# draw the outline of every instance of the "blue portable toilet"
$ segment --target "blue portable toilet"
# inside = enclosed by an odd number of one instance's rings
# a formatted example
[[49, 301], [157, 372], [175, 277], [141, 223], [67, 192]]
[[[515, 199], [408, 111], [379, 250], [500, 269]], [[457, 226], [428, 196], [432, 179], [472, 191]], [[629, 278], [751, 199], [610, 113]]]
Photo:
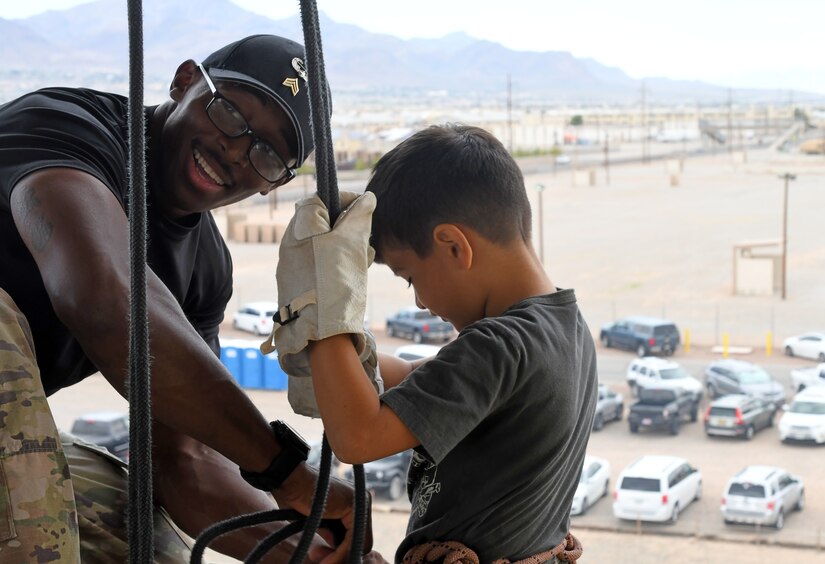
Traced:
[[287, 390], [287, 376], [281, 367], [278, 361], [277, 350], [263, 357], [264, 367], [264, 389], [271, 390]]
[[242, 359], [241, 361], [243, 374], [241, 382], [242, 387], [247, 388], [263, 388], [263, 356], [259, 349], [254, 347], [245, 347], [240, 351]]
[[222, 341], [221, 344], [220, 360], [240, 386], [242, 382], [242, 366], [240, 350], [234, 342], [226, 341]]

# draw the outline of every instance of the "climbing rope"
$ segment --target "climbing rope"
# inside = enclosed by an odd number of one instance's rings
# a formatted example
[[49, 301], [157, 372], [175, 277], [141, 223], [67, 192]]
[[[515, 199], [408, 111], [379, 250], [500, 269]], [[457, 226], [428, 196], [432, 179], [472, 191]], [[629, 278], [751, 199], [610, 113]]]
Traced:
[[153, 535], [153, 491], [152, 484], [151, 419], [149, 335], [146, 290], [147, 221], [145, 175], [145, 124], [143, 101], [143, 29], [141, 0], [128, 0], [129, 71], [128, 124], [129, 163], [127, 172], [129, 180], [130, 256], [131, 261], [128, 372], [128, 389], [130, 428], [130, 447], [128, 493], [128, 555], [130, 564], [153, 563], [154, 542]]
[[[314, 0], [301, 0], [300, 5], [309, 80], [308, 87], [315, 153], [317, 192], [329, 211], [331, 225], [341, 212], [329, 118], [331, 112], [331, 103], [325, 73], [317, 8]], [[192, 564], [200, 563], [205, 549], [212, 541], [222, 535], [237, 529], [267, 522], [282, 520], [293, 520], [294, 522], [266, 538], [247, 556], [245, 563], [250, 564], [258, 561], [279, 542], [302, 529], [302, 536], [290, 560], [290, 564], [297, 564], [304, 561], [319, 526], [324, 526], [343, 534], [340, 523], [321, 520], [327, 501], [331, 468], [331, 450], [325, 433], [322, 440], [321, 462], [310, 514], [305, 518], [290, 510], [275, 510], [226, 520], [216, 524], [204, 531], [197, 539], [190, 560]], [[355, 497], [353, 539], [348, 561], [355, 563], [361, 563], [367, 527], [369, 507], [363, 465], [354, 465]]]

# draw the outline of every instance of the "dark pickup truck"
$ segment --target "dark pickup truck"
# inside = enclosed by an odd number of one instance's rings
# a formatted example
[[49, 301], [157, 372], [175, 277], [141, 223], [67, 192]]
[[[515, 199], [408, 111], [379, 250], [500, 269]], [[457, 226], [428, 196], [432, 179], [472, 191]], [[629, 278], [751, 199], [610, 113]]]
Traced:
[[673, 435], [678, 434], [681, 422], [686, 419], [695, 422], [698, 417], [698, 407], [692, 394], [678, 389], [646, 388], [639, 388], [639, 400], [630, 406], [628, 417], [630, 433], [637, 433], [640, 427], [666, 429]]
[[447, 341], [452, 337], [455, 330], [452, 324], [434, 315], [429, 311], [416, 308], [405, 308], [386, 320], [386, 334], [391, 337], [397, 336], [411, 339], [416, 343], [421, 343], [427, 341]]

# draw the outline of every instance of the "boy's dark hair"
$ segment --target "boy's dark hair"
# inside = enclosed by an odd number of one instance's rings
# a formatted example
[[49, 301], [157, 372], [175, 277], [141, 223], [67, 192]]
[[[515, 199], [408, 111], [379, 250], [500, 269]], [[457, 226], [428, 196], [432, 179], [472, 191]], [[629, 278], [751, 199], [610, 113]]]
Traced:
[[501, 142], [490, 133], [478, 127], [456, 124], [432, 125], [416, 133], [383, 156], [376, 164], [366, 189], [376, 194], [377, 204], [372, 221], [371, 243], [376, 252], [376, 261], [382, 262], [381, 251], [388, 246], [400, 246], [412, 248], [420, 258], [427, 256], [433, 247], [432, 232], [438, 224], [449, 223], [467, 226], [494, 243], [505, 244], [519, 238], [529, 242], [531, 231], [531, 210], [520, 169]]

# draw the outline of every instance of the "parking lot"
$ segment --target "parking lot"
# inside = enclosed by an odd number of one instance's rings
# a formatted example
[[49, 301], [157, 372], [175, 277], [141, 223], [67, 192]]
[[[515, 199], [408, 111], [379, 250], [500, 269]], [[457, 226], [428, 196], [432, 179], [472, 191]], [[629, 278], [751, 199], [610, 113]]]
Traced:
[[[611, 168], [610, 185], [600, 176], [596, 187], [572, 187], [569, 173], [534, 172], [525, 178], [535, 209], [539, 209], [533, 186], [543, 183], [543, 214], [535, 222], [543, 221], [545, 265], [557, 286], [575, 288], [585, 317], [597, 337], [599, 326], [625, 315], [654, 315], [672, 318], [682, 330], [691, 329], [694, 343], [689, 354], [681, 348], [673, 358], [697, 378], [715, 355], [710, 349], [728, 332], [731, 345], [744, 345], [753, 351], [741, 358], [759, 363], [784, 385], [791, 398], [789, 369], [814, 364], [810, 361], [764, 354], [765, 335], [771, 330], [775, 343], [790, 335], [825, 327], [825, 241], [821, 234], [822, 211], [825, 207], [825, 163], [782, 155], [750, 154], [746, 164], [734, 165], [724, 154], [687, 161], [678, 186], [670, 186], [662, 163]], [[630, 433], [626, 421], [610, 423], [591, 436], [589, 452], [610, 461], [613, 481], [623, 467], [646, 453], [682, 456], [702, 472], [704, 497], [687, 508], [675, 525], [656, 525], [617, 521], [612, 515], [610, 499], [602, 499], [583, 516], [573, 518], [573, 528], [593, 548], [579, 561], [588, 564], [607, 562], [766, 562], [780, 559], [807, 563], [825, 561], [825, 479], [821, 478], [825, 447], [780, 443], [775, 427], [758, 432], [752, 441], [705, 437], [700, 422], [684, 424], [676, 437], [660, 432]], [[726, 480], [748, 464], [779, 465], [805, 480], [808, 505], [802, 513], [789, 515], [783, 530], [724, 525], [718, 507]], [[734, 242], [775, 237], [781, 232], [781, 185], [775, 174], [787, 171], [798, 173], [790, 197], [789, 217], [788, 298], [732, 296], [731, 291], [731, 252]], [[274, 299], [277, 244], [230, 243], [235, 269], [235, 291], [221, 335], [257, 339], [231, 330], [231, 314], [245, 302]], [[382, 351], [390, 352], [409, 341], [383, 336], [384, 318], [393, 312], [412, 304], [412, 291], [385, 267], [377, 266], [370, 270], [368, 317]], [[52, 397], [57, 424], [67, 428], [76, 416], [93, 410], [126, 409], [126, 404], [97, 375]], [[309, 439], [321, 438], [322, 422], [292, 414], [283, 392], [251, 391], [250, 396], [268, 418], [285, 418]], [[376, 501], [376, 547], [387, 557], [403, 534], [406, 519], [404, 502]], [[624, 394], [626, 407], [631, 400], [624, 372], [635, 355], [598, 346], [600, 379], [612, 389]], [[285, 221], [291, 212], [291, 204], [283, 204], [273, 213]], [[243, 209], [247, 214], [274, 214], [265, 207]], [[225, 220], [225, 212], [216, 213], [219, 223]]]

